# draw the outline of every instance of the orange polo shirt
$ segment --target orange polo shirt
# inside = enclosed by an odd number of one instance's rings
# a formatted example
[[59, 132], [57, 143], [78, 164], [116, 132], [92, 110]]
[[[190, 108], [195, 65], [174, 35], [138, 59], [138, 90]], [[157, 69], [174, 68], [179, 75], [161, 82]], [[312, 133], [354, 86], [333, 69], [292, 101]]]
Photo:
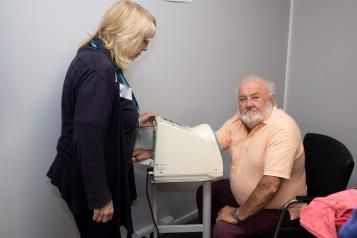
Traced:
[[248, 133], [238, 114], [229, 119], [216, 133], [222, 150], [229, 149], [231, 157], [230, 182], [230, 186], [233, 194], [238, 204], [244, 204], [260, 180], [263, 175], [275, 176], [283, 178], [282, 183], [277, 193], [265, 208], [270, 209], [281, 209], [284, 204], [297, 196], [306, 195], [306, 181], [304, 165], [305, 161], [303, 145], [300, 130], [295, 121], [286, 113], [283, 110], [273, 107], [272, 112], [268, 118]]

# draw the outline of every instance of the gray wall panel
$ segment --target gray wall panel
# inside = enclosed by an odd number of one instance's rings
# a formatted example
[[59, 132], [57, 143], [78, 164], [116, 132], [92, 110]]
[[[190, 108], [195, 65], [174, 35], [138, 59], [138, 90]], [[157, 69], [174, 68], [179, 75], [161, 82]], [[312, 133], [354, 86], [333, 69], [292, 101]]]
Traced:
[[[314, 132], [326, 134], [339, 139], [349, 147], [355, 159], [357, 158], [357, 113], [355, 109], [357, 101], [356, 95], [357, 83], [357, 66], [356, 61], [357, 49], [356, 45], [357, 39], [356, 23], [357, 19], [357, 2], [352, 0], [335, 1], [331, 0], [300, 0], [295, 2], [295, 18], [294, 22], [291, 61], [291, 67], [287, 95], [287, 110], [299, 123], [303, 132]], [[357, 184], [357, 173], [355, 168], [349, 184]]]
[[[45, 174], [55, 155], [55, 146], [60, 130], [60, 100], [63, 81], [68, 66], [81, 40], [94, 31], [105, 9], [115, 1], [111, 0], [47, 1], [43, 0], [3, 0], [0, 4], [0, 81], [0, 157], [2, 161], [0, 187], [0, 237], [9, 238], [35, 237], [42, 238], [78, 237], [73, 220], [66, 206], [55, 189], [49, 183]], [[140, 0], [139, 2], [156, 16], [158, 23], [157, 36], [150, 44], [149, 51], [143, 54], [133, 65], [128, 75], [143, 111], [156, 111], [169, 118], [193, 126], [202, 123], [210, 123], [215, 130], [236, 111], [234, 92], [242, 77], [255, 72], [277, 83], [278, 101], [282, 106], [284, 90], [284, 77], [289, 11], [289, 0], [261, 0], [197, 0], [192, 3], [171, 3], [160, 0]], [[177, 219], [195, 210], [194, 191], [198, 184], [176, 185], [167, 184], [160, 189], [160, 216], [170, 215]], [[150, 224], [149, 212], [144, 195], [145, 173], [143, 169], [136, 167], [136, 176], [139, 198], [133, 208], [135, 228], [140, 229]]]

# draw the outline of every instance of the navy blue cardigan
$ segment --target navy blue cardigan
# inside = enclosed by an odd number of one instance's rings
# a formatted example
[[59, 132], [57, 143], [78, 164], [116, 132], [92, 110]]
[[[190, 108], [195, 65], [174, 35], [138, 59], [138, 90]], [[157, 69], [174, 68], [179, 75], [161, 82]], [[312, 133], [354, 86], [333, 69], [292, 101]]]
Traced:
[[129, 234], [133, 232], [131, 216], [131, 204], [136, 197], [136, 193], [131, 153], [134, 147], [138, 114], [137, 110], [133, 102], [120, 98], [118, 82], [115, 82], [115, 71], [109, 51], [100, 42], [98, 49], [88, 46], [80, 49], [68, 69], [64, 83], [62, 95], [62, 124], [61, 135], [58, 141], [56, 157], [47, 174], [51, 181], [58, 189], [74, 215], [79, 216], [89, 210], [102, 207], [112, 199], [114, 207], [113, 222], [126, 226]]

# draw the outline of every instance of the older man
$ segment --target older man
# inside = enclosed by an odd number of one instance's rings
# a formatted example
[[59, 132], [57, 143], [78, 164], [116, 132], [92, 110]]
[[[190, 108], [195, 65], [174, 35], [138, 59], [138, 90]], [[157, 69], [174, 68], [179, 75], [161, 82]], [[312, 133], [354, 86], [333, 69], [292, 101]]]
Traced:
[[[280, 212], [285, 203], [297, 196], [306, 195], [306, 184], [304, 164], [304, 151], [299, 127], [293, 119], [282, 110], [276, 107], [273, 83], [256, 76], [249, 76], [242, 81], [238, 91], [238, 113], [226, 122], [216, 133], [219, 142], [222, 150], [229, 149], [231, 160], [230, 179], [217, 181], [212, 184], [212, 207], [213, 237], [228, 238], [240, 238], [247, 237], [267, 228], [274, 227], [277, 223]], [[200, 214], [202, 214], [202, 186], [197, 190], [197, 203]], [[284, 222], [286, 226], [295, 223], [288, 215]]]

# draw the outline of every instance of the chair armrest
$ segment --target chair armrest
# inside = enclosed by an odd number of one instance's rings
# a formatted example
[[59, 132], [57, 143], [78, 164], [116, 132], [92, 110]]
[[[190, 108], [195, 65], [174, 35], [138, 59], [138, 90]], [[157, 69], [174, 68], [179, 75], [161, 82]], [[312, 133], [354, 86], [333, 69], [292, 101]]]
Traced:
[[297, 196], [296, 199], [297, 200], [302, 203], [309, 203], [315, 198], [317, 197], [315, 196]]
[[274, 234], [274, 238], [277, 238], [279, 235], [280, 230], [282, 225], [282, 223], [285, 217], [286, 212], [291, 205], [296, 204], [306, 203], [305, 200], [306, 197], [301, 196], [297, 197], [297, 198], [290, 201], [285, 204], [281, 212], [277, 226]]

